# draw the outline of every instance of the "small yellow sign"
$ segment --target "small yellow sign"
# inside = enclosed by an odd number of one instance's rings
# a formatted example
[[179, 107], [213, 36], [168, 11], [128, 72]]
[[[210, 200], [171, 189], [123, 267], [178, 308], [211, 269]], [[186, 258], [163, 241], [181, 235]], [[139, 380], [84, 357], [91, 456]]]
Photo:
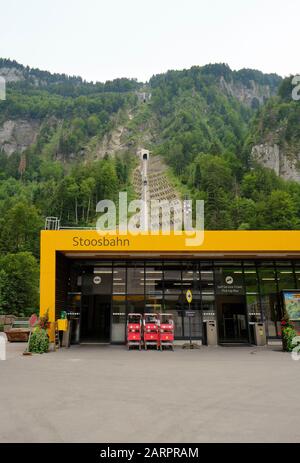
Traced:
[[192, 302], [192, 294], [191, 290], [187, 290], [186, 295], [186, 299], [189, 304]]

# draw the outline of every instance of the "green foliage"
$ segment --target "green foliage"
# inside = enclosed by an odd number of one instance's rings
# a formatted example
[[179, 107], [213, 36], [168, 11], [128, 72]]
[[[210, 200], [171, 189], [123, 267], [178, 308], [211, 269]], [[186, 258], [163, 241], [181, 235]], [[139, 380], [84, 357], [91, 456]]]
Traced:
[[282, 333], [283, 345], [283, 349], [288, 352], [292, 352], [292, 351], [295, 346], [295, 344], [293, 344], [293, 340], [297, 335], [297, 333], [295, 329], [290, 325], [286, 325], [285, 327], [282, 327]]
[[49, 346], [49, 338], [47, 334], [47, 331], [41, 328], [37, 327], [37, 329], [36, 327], [31, 335], [29, 345], [29, 352], [42, 354], [48, 352]]
[[[25, 200], [19, 200], [13, 204], [11, 204], [10, 207], [3, 207], [3, 212], [0, 221], [0, 250], [11, 253], [27, 251], [31, 252], [37, 257], [39, 253], [39, 242], [38, 237], [42, 224], [42, 220], [36, 207]], [[8, 206], [7, 202], [3, 202]]]
[[[292, 147], [292, 151], [300, 148], [299, 104], [288, 99], [291, 88], [291, 78], [283, 80], [275, 74], [264, 74], [257, 70], [245, 69], [233, 71], [224, 63], [214, 64], [153, 76], [149, 83], [152, 98], [149, 104], [141, 105], [139, 111], [134, 111], [137, 100], [135, 91], [141, 89], [141, 84], [131, 79], [118, 79], [104, 84], [83, 82], [81, 78], [49, 73], [24, 67], [9, 60], [0, 60], [0, 66], [15, 67], [24, 75], [25, 80], [7, 85], [7, 101], [1, 102], [0, 121], [19, 118], [37, 121], [40, 127], [36, 140], [21, 156], [26, 159], [26, 168], [21, 179], [19, 170], [21, 155], [18, 151], [8, 156], [0, 152], [0, 253], [30, 251], [38, 258], [38, 235], [45, 216], [58, 216], [66, 226], [87, 226], [95, 224], [96, 203], [102, 199], [117, 199], [118, 192], [126, 190], [132, 194], [131, 173], [135, 163], [133, 156], [128, 153], [98, 160], [97, 150], [112, 128], [124, 123], [129, 111], [135, 114], [127, 123], [126, 137], [130, 146], [136, 147], [149, 138], [149, 147], [152, 153], [162, 155], [170, 166], [178, 191], [193, 198], [205, 200], [206, 229], [284, 229], [299, 228], [300, 208], [300, 186], [294, 182], [284, 182], [272, 171], [254, 164], [250, 155], [252, 146], [265, 140]], [[246, 88], [252, 91], [254, 83], [259, 95], [246, 105], [233, 96], [232, 89]], [[261, 106], [259, 91], [274, 95]]]
[[[272, 171], [253, 163], [250, 150], [254, 144], [276, 143], [292, 157], [300, 151], [300, 104], [291, 100], [291, 77], [283, 80], [279, 76], [249, 69], [233, 71], [225, 63], [213, 64], [181, 71], [172, 71], [151, 77], [147, 90], [153, 94], [150, 103], [137, 107], [136, 90], [146, 90], [134, 79], [118, 79], [104, 83], [89, 83], [76, 76], [53, 74], [23, 66], [13, 61], [0, 59], [0, 67], [15, 68], [24, 76], [24, 80], [7, 84], [7, 100], [0, 103], [0, 126], [4, 121], [20, 119], [35, 123], [39, 130], [34, 142], [21, 154], [18, 150], [9, 156], [0, 151], [0, 311], [27, 315], [38, 303], [38, 284], [39, 232], [46, 216], [57, 216], [65, 226], [89, 226], [95, 224], [96, 203], [103, 199], [117, 200], [119, 191], [128, 191], [132, 197], [131, 174], [136, 162], [134, 151], [137, 146], [143, 146], [164, 157], [169, 166], [168, 175], [182, 196], [205, 200], [205, 229], [291, 229], [300, 227], [300, 183], [285, 182]], [[112, 129], [126, 124], [125, 135], [130, 152], [110, 157], [99, 153], [104, 137], [109, 138]], [[258, 94], [246, 105], [234, 96], [234, 89], [240, 90], [242, 86], [249, 90], [258, 89]], [[263, 92], [272, 96], [261, 105]], [[25, 172], [20, 171], [20, 163], [25, 162]], [[127, 121], [130, 112], [134, 115]]]
[[28, 315], [28, 307], [38, 307], [38, 280], [39, 270], [37, 262], [33, 255], [28, 252], [20, 252], [15, 254], [7, 254], [0, 256], [0, 311], [3, 313], [11, 313], [17, 316], [21, 316]]
[[291, 100], [292, 92], [292, 91], [294, 87], [292, 84], [292, 80], [294, 76], [290, 76], [282, 80], [278, 90], [278, 94], [282, 100], [289, 101]]

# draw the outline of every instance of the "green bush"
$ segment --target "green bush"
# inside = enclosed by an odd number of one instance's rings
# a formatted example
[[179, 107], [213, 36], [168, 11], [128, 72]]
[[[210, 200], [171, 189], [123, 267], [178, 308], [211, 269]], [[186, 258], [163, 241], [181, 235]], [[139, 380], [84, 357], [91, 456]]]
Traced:
[[46, 330], [40, 328], [36, 328], [34, 332], [31, 335], [29, 346], [29, 351], [33, 353], [40, 353], [40, 354], [48, 352], [49, 346], [49, 339]]
[[4, 325], [2, 324], [0, 324], [0, 332], [3, 332], [4, 330]]
[[282, 328], [282, 332], [283, 350], [284, 350], [288, 352], [292, 352], [292, 351], [295, 346], [292, 342], [293, 340], [297, 335], [296, 331], [295, 330], [292, 326], [287, 326]]

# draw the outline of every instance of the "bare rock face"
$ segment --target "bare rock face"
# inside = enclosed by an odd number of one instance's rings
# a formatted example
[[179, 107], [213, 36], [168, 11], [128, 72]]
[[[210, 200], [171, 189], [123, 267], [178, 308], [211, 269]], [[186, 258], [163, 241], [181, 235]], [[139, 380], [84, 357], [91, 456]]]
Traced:
[[22, 152], [30, 145], [35, 142], [39, 129], [39, 123], [36, 121], [28, 120], [7, 120], [0, 128], [0, 148], [9, 156], [15, 151]]
[[239, 101], [245, 104], [250, 107], [257, 105], [263, 105], [264, 101], [272, 96], [271, 94], [270, 87], [266, 85], [258, 85], [255, 81], [251, 80], [249, 86], [246, 86], [239, 82], [227, 82], [222, 75], [220, 81], [220, 85], [221, 89], [227, 93], [228, 95], [236, 97]]
[[253, 146], [251, 154], [251, 158], [256, 162], [265, 167], [272, 169], [277, 175], [286, 180], [292, 180], [300, 182], [300, 152], [296, 155], [291, 155], [286, 153], [277, 144], [273, 144], [273, 145], [265, 143], [266, 144], [262, 144]]
[[5, 78], [6, 83], [13, 82], [17, 82], [25, 80], [24, 74], [23, 73], [21, 69], [19, 69], [12, 67], [1, 67], [0, 70], [0, 76], [4, 78]]

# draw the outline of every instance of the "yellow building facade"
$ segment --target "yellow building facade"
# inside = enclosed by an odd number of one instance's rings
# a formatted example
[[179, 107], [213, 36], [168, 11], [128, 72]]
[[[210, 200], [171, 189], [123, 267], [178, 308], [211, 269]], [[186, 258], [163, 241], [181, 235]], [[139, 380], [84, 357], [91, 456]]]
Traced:
[[278, 337], [280, 333], [280, 320], [282, 313], [281, 292], [300, 288], [300, 231], [205, 231], [203, 243], [187, 247], [186, 235], [122, 235], [117, 232], [101, 236], [94, 230], [62, 230], [41, 231], [40, 310], [41, 315], [48, 311], [51, 328], [51, 341], [54, 337], [54, 321], [60, 317], [60, 311], [65, 311], [74, 322], [73, 340], [77, 343], [90, 342], [125, 343], [126, 317], [129, 312], [162, 311], [173, 313], [175, 319], [177, 340], [187, 339], [186, 301], [185, 294], [189, 288], [193, 294], [193, 309], [196, 315], [193, 319], [193, 338], [204, 342], [204, 323], [214, 319], [218, 327], [218, 342], [252, 342], [251, 324], [258, 320], [266, 324], [267, 337]]

